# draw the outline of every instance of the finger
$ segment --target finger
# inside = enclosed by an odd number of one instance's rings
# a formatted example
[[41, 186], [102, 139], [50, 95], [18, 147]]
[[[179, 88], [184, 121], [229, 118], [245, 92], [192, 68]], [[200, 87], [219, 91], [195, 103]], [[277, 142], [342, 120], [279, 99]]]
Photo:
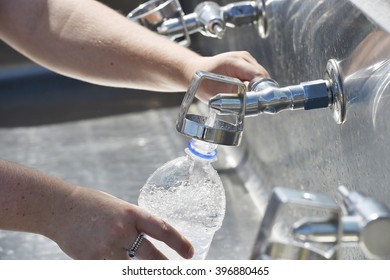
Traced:
[[161, 219], [150, 214], [143, 210], [142, 216], [144, 216], [137, 220], [136, 226], [139, 231], [143, 232], [152, 237], [165, 243], [174, 250], [180, 255], [184, 258], [190, 258], [193, 256], [194, 250], [190, 242], [182, 235], [175, 229], [170, 225]]
[[255, 65], [259, 65], [259, 63], [257, 61], [249, 52], [245, 51], [240, 51], [239, 50], [238, 55], [244, 59], [249, 63]]
[[136, 254], [136, 258], [142, 260], [167, 260], [167, 257], [161, 252], [145, 237], [140, 245], [137, 250]]
[[269, 74], [265, 68], [257, 62], [257, 61], [249, 52], [245, 51], [238, 51], [229, 53], [222, 54], [229, 58], [231, 63], [230, 71], [230, 75], [238, 78], [243, 81], [249, 81], [256, 77], [269, 77]]
[[234, 71], [233, 75], [237, 77], [242, 81], [249, 81], [249, 82], [253, 79], [259, 77], [269, 77], [269, 75], [267, 71], [261, 65], [257, 64], [255, 65], [251, 64], [244, 60], [237, 60], [235, 66], [233, 70]]
[[[130, 256], [130, 251], [131, 249], [133, 254], [135, 251], [135, 258], [138, 259], [164, 260], [168, 258], [162, 253], [149, 241], [147, 236], [143, 232], [143, 235], [141, 241], [138, 241], [140, 235], [139, 233], [135, 231], [133, 235], [133, 239], [130, 241], [128, 246], [123, 248], [123, 252], [126, 254], [119, 259], [132, 259]], [[134, 246], [137, 244], [136, 243], [138, 244], [135, 249]]]
[[269, 75], [266, 69], [259, 63], [258, 62], [251, 54], [247, 52], [242, 52], [244, 53], [243, 56], [246, 61], [253, 66], [252, 67], [252, 68], [255, 75], [259, 75], [263, 76], [264, 75], [269, 76]]

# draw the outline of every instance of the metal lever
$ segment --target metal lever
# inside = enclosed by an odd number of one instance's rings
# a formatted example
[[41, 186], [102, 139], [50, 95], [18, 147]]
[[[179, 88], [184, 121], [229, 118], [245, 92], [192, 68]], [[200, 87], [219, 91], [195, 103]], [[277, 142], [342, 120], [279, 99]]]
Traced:
[[236, 114], [232, 115], [229, 120], [223, 118], [211, 110], [208, 116], [203, 116], [192, 113], [190, 113], [190, 108], [194, 101], [196, 94], [201, 85], [202, 81], [209, 80], [219, 83], [223, 83], [232, 85], [236, 87], [237, 91], [235, 94], [236, 98], [240, 99], [245, 104], [245, 93], [246, 87], [244, 83], [237, 79], [202, 71], [200, 71], [195, 74], [183, 100], [179, 112], [179, 114], [176, 126], [177, 131], [189, 137], [201, 140], [208, 142], [222, 145], [235, 146], [239, 145], [242, 135], [244, 119], [245, 106]]
[[[261, 79], [250, 82], [249, 91], [246, 93], [245, 116], [255, 116], [261, 114], [275, 114], [287, 110], [298, 110], [303, 109], [308, 110], [331, 107], [333, 113], [333, 117], [338, 124], [342, 124], [345, 120], [346, 113], [345, 104], [345, 99], [338, 66], [336, 61], [332, 59], [328, 61], [325, 77], [325, 79], [306, 82], [296, 85], [280, 88], [277, 82], [271, 79]], [[211, 98], [208, 105], [222, 114], [233, 114], [241, 109], [243, 105], [240, 100], [231, 95], [222, 93]]]
[[[341, 215], [341, 210], [335, 202], [327, 196], [320, 193], [310, 193], [283, 187], [276, 187], [273, 191], [264, 215], [252, 254], [251, 259], [333, 259], [337, 258], [338, 248], [339, 244], [337, 239], [324, 248], [316, 247], [314, 243], [296, 241], [292, 238], [285, 240], [287, 238], [280, 238], [280, 235], [275, 237], [275, 229], [279, 225], [284, 223], [282, 212], [286, 209], [291, 209], [290, 212], [294, 210], [303, 209], [301, 210], [309, 209], [320, 212], [326, 212], [326, 216], [324, 219], [329, 220], [338, 221]], [[290, 228], [287, 226], [284, 228]]]
[[[339, 192], [343, 200], [343, 209], [329, 196], [318, 193], [313, 193], [280, 187], [275, 188], [269, 201], [252, 254], [252, 259], [300, 259], [304, 258], [317, 259], [333, 259], [338, 257], [340, 244], [358, 244], [367, 258], [374, 259], [390, 259], [390, 211], [387, 207], [376, 200], [355, 191], [348, 191], [346, 187], [340, 185]], [[278, 220], [284, 208], [288, 209], [289, 214], [293, 213], [304, 213], [303, 217], [294, 221], [286, 220]], [[292, 231], [283, 234], [292, 233], [287, 241], [279, 236], [275, 239], [273, 231], [278, 226]], [[280, 226], [280, 224], [291, 222], [292, 227]], [[302, 209], [308, 210], [303, 212]]]
[[[205, 1], [198, 4], [192, 14], [183, 15], [179, 0], [150, 0], [129, 13], [127, 17], [157, 32], [183, 44], [188, 46], [190, 43], [189, 35], [198, 32], [202, 33], [204, 36], [217, 38], [221, 39], [224, 35], [227, 26], [231, 28], [251, 24], [258, 24], [260, 36], [267, 37], [268, 26], [265, 14], [265, 5], [264, 0], [252, 1], [245, 1], [232, 3], [222, 7], [216, 3], [211, 1]], [[185, 40], [181, 40], [184, 36]]]
[[140, 5], [129, 13], [126, 17], [146, 27], [151, 30], [160, 33], [162, 32], [160, 30], [163, 23], [170, 19], [175, 19], [182, 27], [181, 35], [172, 37], [174, 41], [177, 37], [181, 37], [178, 43], [184, 46], [189, 46], [191, 41], [190, 39], [189, 32], [187, 29], [186, 19], [183, 19], [185, 15], [180, 4], [179, 0], [150, 0]]
[[294, 231], [295, 237], [302, 241], [319, 242], [334, 242], [341, 230], [341, 241], [345, 243], [357, 242], [366, 256], [371, 259], [390, 259], [390, 210], [384, 205], [379, 202], [356, 191], [349, 192], [345, 186], [339, 186], [339, 192], [343, 199], [345, 214], [341, 220], [341, 225], [327, 221], [317, 222], [309, 219], [296, 224]]

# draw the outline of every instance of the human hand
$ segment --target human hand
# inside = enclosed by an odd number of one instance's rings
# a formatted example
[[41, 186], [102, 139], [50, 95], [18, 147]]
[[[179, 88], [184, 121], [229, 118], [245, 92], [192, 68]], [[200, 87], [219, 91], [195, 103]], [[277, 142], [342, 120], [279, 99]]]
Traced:
[[[106, 193], [96, 190], [78, 187], [67, 199], [62, 219], [56, 219], [58, 224], [54, 236], [50, 238], [56, 241], [63, 251], [71, 257], [75, 259], [129, 259], [127, 249], [133, 244], [137, 237], [142, 232], [165, 243], [180, 254], [183, 258], [191, 258], [193, 254], [193, 248], [189, 242], [179, 233], [172, 227], [160, 219], [148, 213], [139, 207], [128, 203]], [[150, 241], [145, 238], [139, 247], [136, 255], [137, 259], [167, 259], [164, 255], [154, 247]]]
[[[195, 72], [201, 70], [231, 77], [237, 78], [247, 84], [254, 78], [263, 77], [269, 77], [268, 73], [256, 60], [251, 54], [245, 51], [238, 51], [234, 52], [229, 52], [223, 53], [210, 57], [199, 57], [188, 62], [187, 74], [193, 76]], [[230, 93], [237, 92], [235, 87], [227, 84], [217, 83], [215, 81], [203, 81], [200, 89], [197, 94], [197, 98], [206, 103], [214, 95], [220, 93]]]

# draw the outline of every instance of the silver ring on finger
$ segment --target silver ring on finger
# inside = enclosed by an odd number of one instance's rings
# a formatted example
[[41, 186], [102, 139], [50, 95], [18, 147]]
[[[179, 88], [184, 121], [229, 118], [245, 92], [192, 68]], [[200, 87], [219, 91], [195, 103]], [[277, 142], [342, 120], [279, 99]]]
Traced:
[[132, 261], [137, 259], [136, 256], [137, 251], [143, 240], [145, 236], [145, 234], [144, 233], [140, 233], [137, 237], [136, 239], [130, 247], [131, 248], [125, 248], [125, 250], [128, 254], [128, 255]]

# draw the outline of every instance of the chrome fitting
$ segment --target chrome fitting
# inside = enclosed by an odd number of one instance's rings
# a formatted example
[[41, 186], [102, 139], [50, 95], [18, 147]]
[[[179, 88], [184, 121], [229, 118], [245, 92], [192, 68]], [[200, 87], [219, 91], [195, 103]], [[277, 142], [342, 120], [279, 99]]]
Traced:
[[[295, 110], [302, 109], [309, 110], [328, 107], [331, 102], [332, 98], [329, 91], [328, 85], [329, 83], [325, 80], [320, 80], [307, 82], [297, 85], [280, 88], [276, 82], [270, 79], [260, 79], [251, 84], [250, 90], [252, 91], [247, 92], [246, 105], [246, 116], [255, 116], [261, 114], [275, 114], [287, 110]], [[237, 99], [235, 102], [230, 95], [221, 93], [215, 96], [210, 99], [209, 106], [217, 111], [221, 114], [229, 114], [240, 110], [242, 106]]]
[[[350, 191], [344, 186], [340, 186], [338, 190], [341, 196], [343, 205], [339, 206], [331, 197], [323, 194], [278, 187], [274, 189], [268, 204], [252, 254], [252, 259], [299, 259], [303, 258], [316, 259], [333, 259], [338, 257], [341, 244], [358, 244], [365, 256], [370, 259], [390, 259], [390, 210], [383, 204], [377, 200], [355, 191]], [[284, 232], [287, 237], [281, 237], [275, 238], [273, 233], [275, 224], [291, 223], [291, 225], [283, 225], [283, 228], [291, 228], [292, 234]], [[286, 217], [280, 218], [283, 208], [288, 206], [291, 213], [304, 213], [302, 217], [295, 221], [285, 221]]]
[[[302, 83], [298, 85], [294, 85], [280, 88], [276, 81], [267, 78], [263, 78], [252, 81], [249, 85], [249, 91], [246, 93], [245, 116], [256, 116], [260, 114], [276, 114], [282, 111], [289, 110], [310, 110], [322, 108], [331, 108], [335, 120], [338, 124], [342, 124], [345, 120], [346, 111], [343, 90], [338, 70], [337, 63], [333, 60], [329, 60], [325, 77], [323, 80], [316, 80]], [[240, 111], [243, 105], [239, 100], [228, 94], [221, 93], [211, 98], [208, 105], [213, 109], [217, 110], [221, 114], [234, 114]]]
[[137, 22], [162, 35], [168, 36], [171, 39], [188, 46], [190, 42], [189, 35], [198, 32], [208, 37], [223, 38], [227, 27], [232, 28], [245, 25], [253, 24], [257, 24], [259, 28], [259, 32], [262, 37], [267, 36], [268, 28], [266, 17], [264, 0], [252, 1], [245, 1], [232, 3], [222, 7], [215, 2], [209, 1], [202, 2], [197, 5], [193, 13], [183, 15], [179, 0], [150, 0], [130, 12], [127, 17]]

